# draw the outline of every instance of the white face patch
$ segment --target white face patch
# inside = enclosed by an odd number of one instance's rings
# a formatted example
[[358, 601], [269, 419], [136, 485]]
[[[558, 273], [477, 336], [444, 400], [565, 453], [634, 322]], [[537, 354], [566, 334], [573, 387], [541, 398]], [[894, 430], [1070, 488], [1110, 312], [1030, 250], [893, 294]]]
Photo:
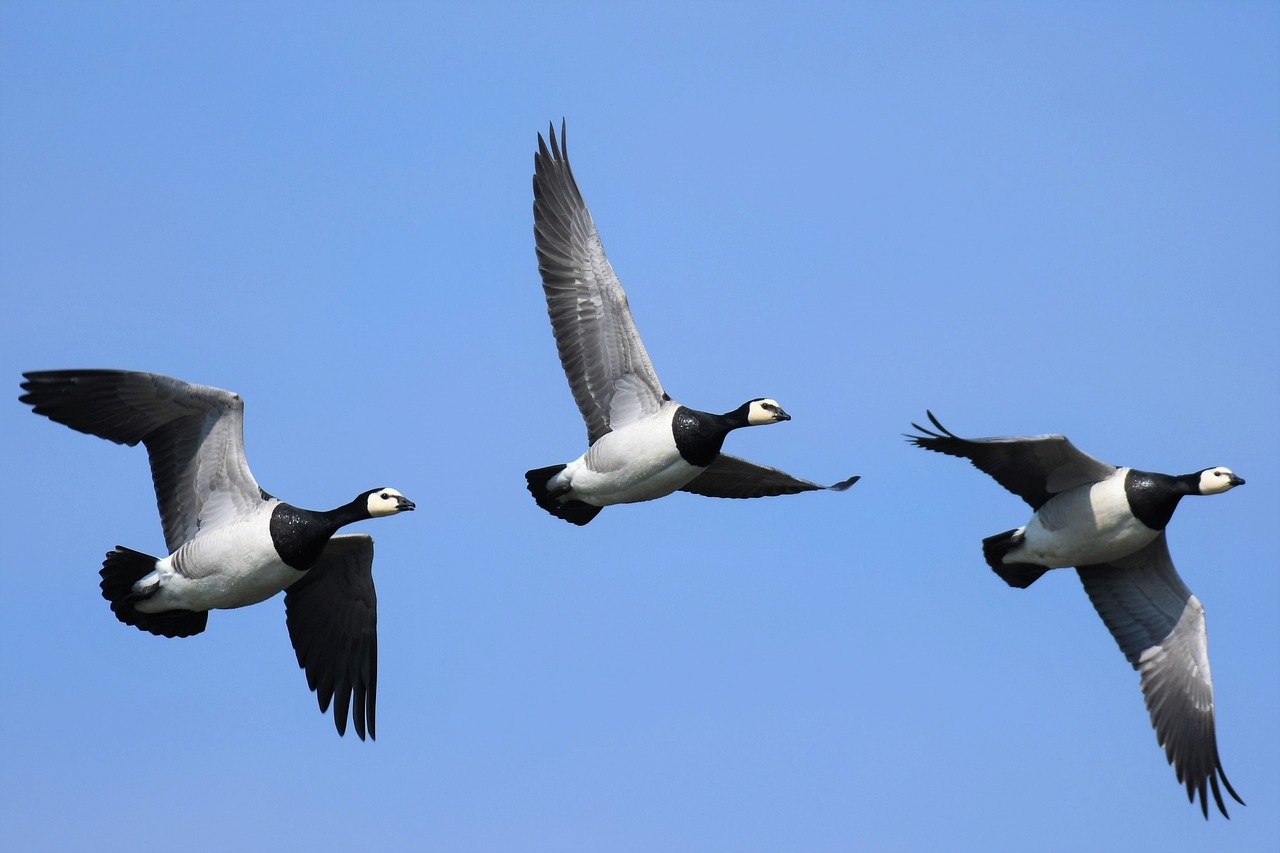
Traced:
[[1200, 495], [1209, 495], [1224, 492], [1243, 482], [1240, 478], [1234, 475], [1232, 471], [1225, 467], [1217, 467], [1206, 469], [1200, 473], [1199, 489]]
[[748, 411], [748, 425], [760, 425], [769, 424], [784, 420], [789, 420], [790, 418], [775, 400], [766, 398], [751, 401]]
[[371, 492], [367, 499], [367, 508], [371, 517], [380, 517], [395, 514], [406, 509], [412, 508], [412, 503], [406, 500], [402, 494], [393, 488], [383, 488]]

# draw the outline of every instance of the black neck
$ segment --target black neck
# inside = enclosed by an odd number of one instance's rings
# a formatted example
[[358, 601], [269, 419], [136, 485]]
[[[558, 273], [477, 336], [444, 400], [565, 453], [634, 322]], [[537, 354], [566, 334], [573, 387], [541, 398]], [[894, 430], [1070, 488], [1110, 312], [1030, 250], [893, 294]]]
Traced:
[[285, 564], [301, 571], [309, 570], [320, 557], [327, 542], [342, 526], [369, 518], [366, 498], [362, 495], [350, 503], [329, 511], [316, 511], [303, 509], [281, 502], [273, 511], [270, 522], [270, 533], [275, 549]]
[[1126, 475], [1125, 490], [1131, 510], [1136, 518], [1146, 526], [1154, 530], [1163, 530], [1169, 522], [1181, 498], [1186, 495], [1198, 493], [1199, 474], [1175, 476], [1131, 469]]
[[673, 418], [672, 429], [676, 446], [683, 459], [691, 465], [702, 467], [709, 466], [720, 453], [725, 437], [729, 431], [748, 425], [749, 404], [745, 404], [734, 411], [719, 415], [679, 406]]

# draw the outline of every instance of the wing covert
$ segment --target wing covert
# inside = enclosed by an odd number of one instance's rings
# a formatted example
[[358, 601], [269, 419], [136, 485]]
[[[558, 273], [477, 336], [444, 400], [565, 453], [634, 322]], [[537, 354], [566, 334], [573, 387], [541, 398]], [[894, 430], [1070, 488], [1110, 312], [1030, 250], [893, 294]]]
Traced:
[[243, 399], [231, 392], [146, 372], [110, 370], [63, 370], [25, 373], [23, 402], [32, 405], [35, 412], [79, 431], [131, 446], [142, 442], [146, 447], [167, 547], [171, 553], [202, 529], [219, 525], [263, 502], [263, 493], [248, 468], [243, 446]]
[[587, 427], [590, 444], [611, 430], [657, 411], [666, 396], [635, 326], [624, 291], [607, 258], [597, 230], [569, 166], [563, 123], [559, 141], [552, 126], [549, 131], [550, 146], [539, 133], [533, 182], [535, 243], [547, 306], [562, 366]]
[[1213, 696], [1203, 607], [1176, 573], [1163, 531], [1151, 544], [1132, 555], [1109, 564], [1077, 567], [1079, 575], [1089, 598], [1129, 661], [1140, 674], [1140, 685], [1157, 739], [1193, 803], [1198, 793], [1204, 815], [1208, 814], [1207, 790], [1211, 790], [1218, 809], [1228, 817], [1218, 779], [1235, 800], [1244, 803], [1231, 787], [1223, 770], [1217, 748]]
[[1103, 462], [1079, 450], [1064, 436], [1057, 434], [1017, 437], [960, 438], [942, 426], [932, 412], [926, 412], [936, 431], [911, 424], [924, 435], [907, 435], [909, 441], [922, 448], [966, 459], [1009, 491], [1021, 497], [1034, 509], [1038, 509], [1052, 496], [1078, 486], [1100, 481], [1116, 471], [1116, 466]]

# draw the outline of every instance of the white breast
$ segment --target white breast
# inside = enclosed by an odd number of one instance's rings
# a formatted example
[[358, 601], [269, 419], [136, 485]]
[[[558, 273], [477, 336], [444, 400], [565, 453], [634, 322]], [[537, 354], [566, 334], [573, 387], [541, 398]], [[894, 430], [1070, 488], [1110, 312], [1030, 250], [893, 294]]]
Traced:
[[1006, 563], [1027, 562], [1054, 568], [1105, 563], [1131, 554], [1153, 541], [1159, 533], [1138, 522], [1130, 510], [1124, 486], [1127, 468], [1121, 468], [1112, 476], [1099, 482], [1067, 491], [1052, 498], [1041, 507], [1024, 528], [1025, 542], [1005, 556]]
[[572, 490], [569, 497], [598, 506], [649, 500], [665, 496], [685, 485], [703, 470], [685, 462], [676, 448], [671, 429], [670, 412], [665, 408], [657, 416], [639, 421], [603, 436], [581, 457], [568, 465], [551, 483], [552, 489], [567, 482]]
[[158, 563], [157, 568], [161, 583], [160, 589], [152, 598], [138, 603], [137, 610], [144, 612], [157, 612], [170, 609], [206, 610], [235, 608], [260, 602], [278, 593], [304, 574], [282, 563], [269, 536], [269, 520], [274, 502], [251, 515], [201, 534]]

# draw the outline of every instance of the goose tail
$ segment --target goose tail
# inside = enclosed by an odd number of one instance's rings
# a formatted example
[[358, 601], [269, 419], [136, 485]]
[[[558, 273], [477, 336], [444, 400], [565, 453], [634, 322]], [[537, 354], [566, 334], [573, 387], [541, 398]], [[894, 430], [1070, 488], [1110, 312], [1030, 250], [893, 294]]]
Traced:
[[990, 567], [1010, 586], [1018, 588], [1026, 588], [1048, 571], [1046, 567], [1028, 563], [1003, 563], [1004, 557], [1024, 540], [1020, 529], [1013, 529], [983, 539], [983, 554]]
[[135, 589], [137, 583], [155, 570], [158, 558], [122, 546], [118, 546], [107, 554], [100, 573], [102, 595], [110, 604], [112, 610], [120, 621], [157, 635], [169, 637], [186, 637], [203, 632], [207, 623], [207, 611], [173, 610], [156, 613], [138, 612], [135, 604], [152, 596], [158, 588], [158, 583], [143, 592]]
[[549, 488], [550, 481], [568, 466], [565, 463], [526, 471], [527, 488], [539, 506], [553, 515], [579, 526], [586, 525], [600, 512], [601, 508], [578, 500], [563, 501], [559, 499], [565, 492], [564, 490], [554, 491]]

